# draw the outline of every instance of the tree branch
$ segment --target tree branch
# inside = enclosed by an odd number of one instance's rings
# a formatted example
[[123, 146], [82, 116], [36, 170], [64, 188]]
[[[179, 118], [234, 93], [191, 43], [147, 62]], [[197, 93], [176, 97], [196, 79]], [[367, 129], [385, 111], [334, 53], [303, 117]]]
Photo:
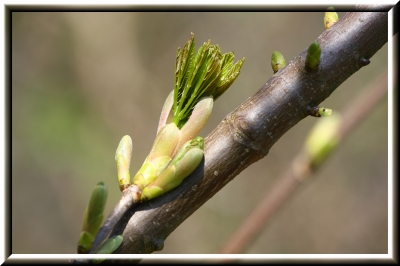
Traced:
[[[250, 165], [264, 157], [272, 146], [283, 134], [308, 115], [307, 108], [315, 106], [324, 100], [349, 77], [362, 67], [361, 58], [369, 59], [387, 42], [388, 30], [388, 12], [364, 12], [362, 13], [348, 13], [338, 22], [328, 30], [324, 31], [317, 40], [322, 48], [321, 60], [318, 70], [312, 73], [305, 70], [304, 66], [307, 50], [303, 51], [284, 68], [276, 74], [254, 95], [245, 101], [225, 118], [214, 131], [209, 134], [205, 140], [205, 157], [200, 166], [175, 189], [156, 199], [133, 206], [115, 226], [112, 235], [122, 234], [124, 241], [114, 253], [134, 253], [139, 254], [162, 250], [166, 237], [187, 218], [238, 174]], [[389, 6], [380, 6], [380, 10], [389, 10]]]

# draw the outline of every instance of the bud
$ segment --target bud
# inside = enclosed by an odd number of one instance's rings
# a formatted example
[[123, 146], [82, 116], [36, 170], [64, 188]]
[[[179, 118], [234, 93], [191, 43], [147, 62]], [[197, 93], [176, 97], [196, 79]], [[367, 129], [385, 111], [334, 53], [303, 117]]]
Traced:
[[[338, 15], [336, 12], [325, 12], [324, 21], [324, 23], [325, 29], [329, 29], [332, 26], [339, 20]], [[331, 7], [326, 10], [329, 10], [334, 11], [334, 9], [335, 8]]]
[[[104, 242], [103, 242], [99, 248], [95, 253], [96, 254], [112, 254], [122, 243], [123, 239], [121, 235], [117, 235], [108, 239]], [[97, 264], [102, 262], [106, 259], [94, 259], [93, 258], [92, 263]]]
[[316, 106], [318, 107], [309, 108], [309, 113], [311, 116], [318, 117], [325, 117], [329, 116], [333, 113], [332, 109], [324, 108], [326, 107], [322, 107]]
[[176, 187], [189, 175], [195, 170], [203, 159], [204, 151], [204, 142], [203, 138], [199, 136], [185, 143], [185, 144], [174, 158], [171, 163], [166, 170], [162, 172], [160, 176], [153, 182], [143, 190], [142, 196], [142, 200], [149, 200], [169, 191]]
[[118, 178], [119, 186], [121, 191], [125, 190], [130, 184], [130, 176], [129, 169], [131, 160], [132, 148], [132, 141], [130, 136], [127, 135], [122, 138], [116, 151], [115, 158], [117, 166]]
[[278, 51], [274, 51], [271, 58], [271, 66], [274, 72], [274, 74], [280, 69], [284, 68], [286, 66], [286, 62], [282, 54]]
[[92, 246], [95, 237], [102, 223], [103, 219], [103, 213], [107, 197], [107, 191], [105, 186], [103, 182], [99, 182], [94, 189], [91, 195], [88, 207], [86, 209], [84, 214], [82, 232], [78, 244], [78, 253], [88, 253]]
[[316, 70], [320, 62], [321, 50], [320, 46], [316, 41], [309, 46], [308, 50], [305, 64], [307, 69], [312, 70]]
[[311, 166], [315, 167], [322, 163], [325, 159], [336, 147], [339, 142], [339, 130], [341, 119], [339, 115], [332, 115], [325, 119], [319, 120], [316, 124], [311, 130], [306, 140], [305, 145], [305, 150], [311, 162]]

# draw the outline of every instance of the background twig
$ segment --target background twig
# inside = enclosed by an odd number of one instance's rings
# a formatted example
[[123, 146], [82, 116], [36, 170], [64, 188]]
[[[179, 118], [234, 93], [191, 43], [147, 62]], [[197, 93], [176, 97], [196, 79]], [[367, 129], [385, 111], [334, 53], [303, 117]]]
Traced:
[[[311, 161], [305, 161], [304, 155], [302, 150], [295, 158], [289, 170], [282, 176], [277, 184], [271, 189], [237, 229], [226, 242], [219, 252], [223, 254], [233, 254], [242, 253], [245, 248], [252, 242], [264, 227], [269, 218], [277, 211], [294, 192], [297, 187], [302, 183], [300, 182], [310, 176], [312, 172], [307, 170]], [[342, 113], [342, 118], [339, 131], [341, 141], [368, 115], [387, 93], [388, 88], [387, 71], [380, 76], [380, 77], [371, 87], [366, 89], [362, 94], [357, 96], [353, 101], [350, 101]], [[318, 170], [314, 167], [313, 171]], [[298, 169], [307, 169], [304, 171]]]

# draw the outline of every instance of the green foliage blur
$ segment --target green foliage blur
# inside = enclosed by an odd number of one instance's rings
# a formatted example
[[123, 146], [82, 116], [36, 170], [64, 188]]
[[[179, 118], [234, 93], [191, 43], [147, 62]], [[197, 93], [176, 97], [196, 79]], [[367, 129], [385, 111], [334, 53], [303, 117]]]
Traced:
[[[166, 97], [174, 87], [174, 73], [176, 50], [187, 42], [193, 31], [199, 44], [210, 40], [224, 51], [234, 51], [236, 59], [247, 57], [240, 75], [232, 86], [216, 103], [210, 119], [200, 135], [206, 137], [225, 116], [258, 90], [273, 74], [269, 63], [273, 51], [280, 50], [288, 63], [309, 46], [324, 30], [323, 23], [324, 13], [198, 12], [109, 12], [105, 13], [71, 12], [13, 12], [12, 17], [12, 199], [12, 253], [75, 253], [84, 214], [93, 187], [102, 180], [109, 192], [104, 214], [108, 215], [120, 196], [114, 157], [120, 139], [127, 134], [132, 137], [133, 149], [131, 173], [135, 173], [149, 152], [155, 137], [160, 113]], [[343, 143], [311, 180], [307, 181], [276, 215], [257, 239], [245, 252], [273, 254], [304, 253], [387, 253], [387, 249], [388, 103], [385, 99], [374, 111]], [[256, 204], [286, 170], [301, 147], [308, 131], [318, 118], [308, 117], [285, 134], [272, 148], [267, 157], [245, 170], [190, 217], [167, 238], [163, 253], [215, 253]], [[352, 76], [321, 105], [339, 111], [387, 69], [388, 52], [386, 44], [371, 60], [371, 64]], [[345, 15], [339, 12], [339, 19]]]

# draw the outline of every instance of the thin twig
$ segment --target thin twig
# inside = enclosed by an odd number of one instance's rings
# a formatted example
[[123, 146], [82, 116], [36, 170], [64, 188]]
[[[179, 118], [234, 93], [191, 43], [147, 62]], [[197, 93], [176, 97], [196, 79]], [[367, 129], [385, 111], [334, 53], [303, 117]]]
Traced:
[[388, 71], [382, 74], [366, 92], [363, 92], [361, 96], [356, 98], [352, 103], [347, 106], [342, 113], [346, 115], [343, 118], [342, 124], [339, 131], [340, 138], [345, 138], [363, 119], [382, 98], [387, 93], [388, 87]]
[[[303, 156], [302, 150], [295, 158], [290, 168], [272, 189], [265, 196], [235, 232], [231, 236], [226, 242], [219, 252], [222, 254], [234, 254], [241, 253], [248, 245], [254, 241], [256, 237], [265, 226], [266, 223], [273, 215], [295, 191], [301, 181], [313, 174], [316, 168], [311, 169], [309, 159]], [[386, 94], [388, 89], [387, 70], [366, 91], [364, 91], [344, 109], [344, 115], [339, 130], [339, 135], [342, 140], [347, 137], [366, 116], [371, 113], [379, 102]]]

